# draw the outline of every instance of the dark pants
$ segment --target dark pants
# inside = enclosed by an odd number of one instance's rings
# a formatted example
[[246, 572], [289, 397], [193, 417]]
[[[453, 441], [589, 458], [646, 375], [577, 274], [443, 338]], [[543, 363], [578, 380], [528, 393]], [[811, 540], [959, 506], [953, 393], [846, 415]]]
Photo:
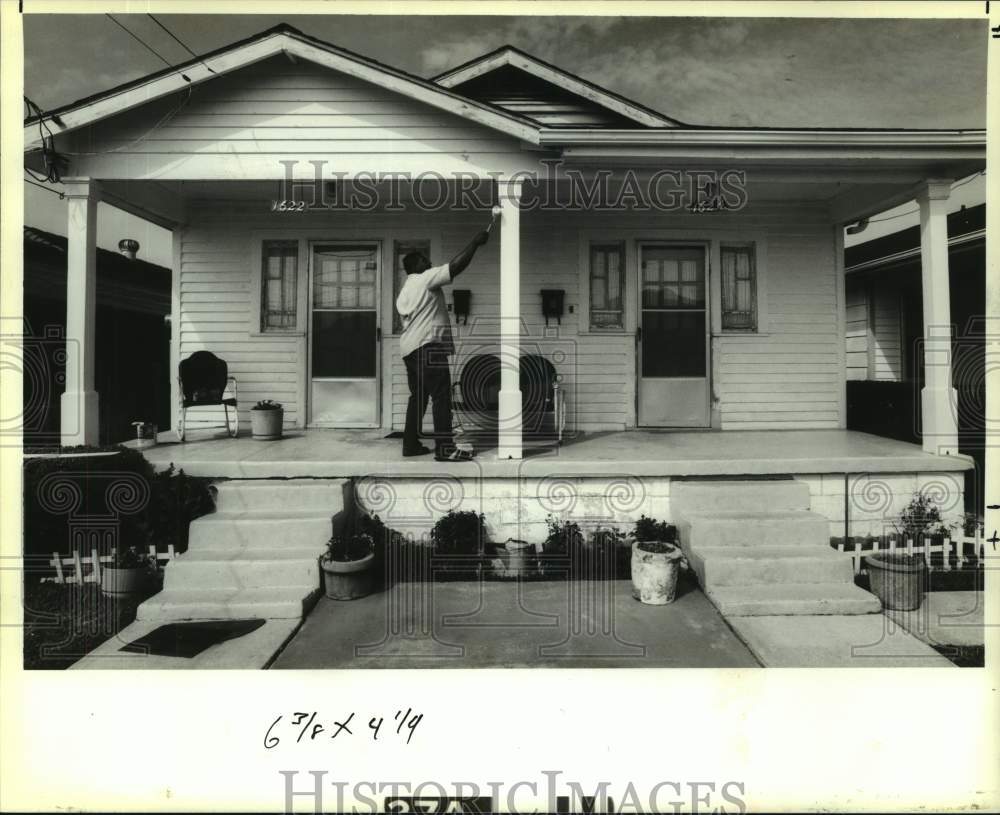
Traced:
[[453, 445], [452, 430], [451, 383], [447, 347], [435, 343], [422, 346], [404, 358], [406, 367], [410, 394], [407, 407], [403, 445], [404, 452], [414, 452], [421, 446], [418, 438], [429, 399], [433, 401], [433, 419], [435, 443], [438, 452]]

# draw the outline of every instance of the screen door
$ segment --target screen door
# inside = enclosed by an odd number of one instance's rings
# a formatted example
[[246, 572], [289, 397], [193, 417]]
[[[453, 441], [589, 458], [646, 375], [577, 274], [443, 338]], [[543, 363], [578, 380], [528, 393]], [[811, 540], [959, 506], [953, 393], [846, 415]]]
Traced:
[[380, 247], [375, 243], [313, 243], [311, 257], [310, 349], [310, 424], [314, 426], [339, 427], [377, 427], [379, 423], [379, 355], [380, 333], [378, 313]]
[[702, 246], [643, 244], [640, 248], [640, 304], [638, 350], [638, 425], [650, 427], [706, 427], [710, 425], [709, 350], [709, 324], [707, 308], [706, 249]]

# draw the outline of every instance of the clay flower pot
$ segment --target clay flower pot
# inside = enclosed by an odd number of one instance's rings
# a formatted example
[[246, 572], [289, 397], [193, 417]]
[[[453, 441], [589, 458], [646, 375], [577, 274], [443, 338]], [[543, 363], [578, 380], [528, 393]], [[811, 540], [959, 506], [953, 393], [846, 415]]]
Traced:
[[670, 603], [675, 599], [678, 573], [686, 561], [681, 550], [674, 544], [657, 541], [635, 541], [632, 547], [631, 570], [634, 598], [644, 603], [654, 605], [664, 605]]
[[282, 438], [283, 422], [283, 409], [280, 405], [275, 407], [264, 407], [256, 406], [250, 410], [252, 433], [252, 437], [257, 440], [276, 440]]
[[100, 587], [103, 594], [110, 596], [124, 596], [143, 592], [149, 584], [149, 571], [146, 567], [130, 568], [122, 568], [106, 566], [102, 569]]
[[373, 552], [357, 560], [340, 561], [325, 559], [320, 559], [320, 566], [323, 572], [326, 597], [336, 600], [351, 600], [363, 597], [373, 593], [375, 586], [375, 571], [372, 567], [376, 558]]
[[922, 602], [927, 576], [926, 565], [921, 555], [896, 554], [884, 553], [866, 557], [871, 590], [880, 600], [884, 609], [899, 610], [912, 610], [918, 608]]

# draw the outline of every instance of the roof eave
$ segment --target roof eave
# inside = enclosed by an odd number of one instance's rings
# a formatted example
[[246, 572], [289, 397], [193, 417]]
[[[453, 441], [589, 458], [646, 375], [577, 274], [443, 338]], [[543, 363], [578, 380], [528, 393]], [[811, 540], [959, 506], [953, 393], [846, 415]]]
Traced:
[[[302, 34], [294, 29], [272, 29], [262, 35], [181, 65], [174, 70], [153, 74], [147, 80], [118, 87], [102, 95], [88, 98], [78, 103], [57, 109], [42, 119], [26, 119], [23, 129], [25, 151], [35, 148], [41, 143], [40, 123], [44, 122], [60, 134], [204, 82], [218, 76], [284, 52], [321, 64], [335, 62], [333, 67], [405, 94], [450, 113], [471, 119], [534, 145], [539, 144], [539, 126], [529, 119], [462, 96], [447, 89], [363, 58]], [[151, 86], [157, 89], [150, 94]]]

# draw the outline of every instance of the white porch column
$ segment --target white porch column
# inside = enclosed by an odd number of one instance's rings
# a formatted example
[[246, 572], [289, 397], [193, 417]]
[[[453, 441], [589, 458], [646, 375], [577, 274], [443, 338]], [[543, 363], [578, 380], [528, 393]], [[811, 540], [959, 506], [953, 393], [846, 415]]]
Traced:
[[920, 216], [921, 262], [923, 311], [924, 365], [924, 386], [921, 396], [923, 450], [937, 454], [952, 454], [958, 451], [956, 415], [957, 399], [952, 383], [952, 333], [950, 309], [949, 269], [947, 222], [947, 204], [951, 189], [951, 180], [928, 180], [917, 194]]
[[498, 183], [499, 204], [502, 210], [500, 228], [500, 304], [501, 386], [498, 405], [499, 417], [498, 454], [501, 459], [522, 459], [522, 400], [519, 371], [520, 349], [520, 256], [519, 205], [521, 194], [521, 182], [500, 179]]
[[66, 445], [99, 444], [99, 414], [98, 395], [95, 389], [96, 285], [96, 217], [100, 192], [97, 182], [86, 179], [66, 182], [64, 195], [68, 201], [67, 241], [66, 336], [65, 388], [61, 398], [61, 444]]

